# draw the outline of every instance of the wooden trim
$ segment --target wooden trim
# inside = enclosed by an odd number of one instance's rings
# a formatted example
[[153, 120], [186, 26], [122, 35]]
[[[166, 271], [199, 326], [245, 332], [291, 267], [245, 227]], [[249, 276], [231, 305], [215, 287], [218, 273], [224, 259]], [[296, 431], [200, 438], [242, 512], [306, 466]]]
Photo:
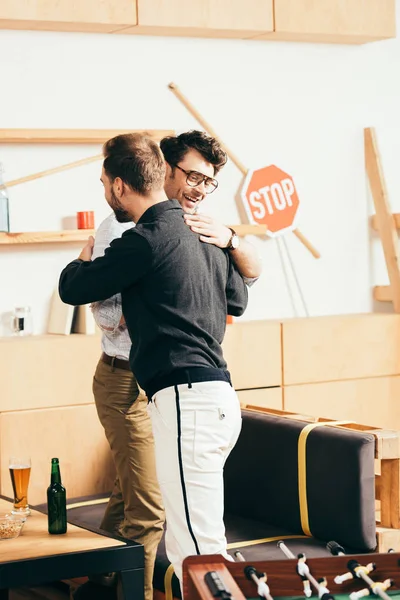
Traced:
[[29, 232], [7, 233], [0, 233], [0, 245], [38, 244], [49, 243], [85, 243], [90, 235], [95, 235], [95, 230], [81, 230], [69, 230], [50, 232]]
[[109, 139], [117, 135], [125, 133], [143, 133], [158, 141], [166, 136], [175, 134], [175, 130], [159, 130], [131, 129], [127, 128], [122, 130], [114, 129], [0, 129], [0, 144], [7, 144], [15, 143], [38, 144], [42, 143], [59, 144], [102, 144]]
[[365, 164], [375, 208], [376, 216], [383, 248], [392, 294], [392, 300], [395, 312], [400, 314], [400, 260], [399, 245], [396, 227], [390, 208], [390, 204], [377, 143], [375, 131], [373, 128], [365, 128], [364, 133], [365, 155]]

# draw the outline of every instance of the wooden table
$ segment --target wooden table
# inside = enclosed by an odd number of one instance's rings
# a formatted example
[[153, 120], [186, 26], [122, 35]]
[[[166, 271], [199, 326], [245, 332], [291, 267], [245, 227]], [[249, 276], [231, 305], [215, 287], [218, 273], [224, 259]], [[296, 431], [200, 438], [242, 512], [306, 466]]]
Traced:
[[[47, 530], [47, 515], [32, 509], [32, 514], [26, 521], [19, 537], [11, 540], [0, 540], [0, 600], [8, 600], [8, 588], [38, 585], [44, 583], [94, 574], [120, 572], [123, 591], [126, 600], [144, 600], [144, 553], [143, 546], [125, 539], [112, 537], [105, 532], [98, 530], [91, 530], [68, 523], [68, 532], [62, 535], [50, 535]], [[10, 512], [12, 503], [0, 496], [0, 513]]]

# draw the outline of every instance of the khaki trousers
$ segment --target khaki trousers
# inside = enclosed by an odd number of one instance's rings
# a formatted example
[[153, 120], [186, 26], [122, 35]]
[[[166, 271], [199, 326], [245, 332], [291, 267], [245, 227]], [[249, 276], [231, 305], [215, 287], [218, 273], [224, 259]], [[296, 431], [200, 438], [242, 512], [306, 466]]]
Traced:
[[117, 474], [113, 490], [101, 526], [105, 530], [136, 541], [144, 545], [145, 559], [145, 600], [152, 600], [152, 581], [156, 551], [163, 533], [164, 513], [161, 496], [156, 474], [154, 443], [151, 424], [147, 411], [147, 397], [139, 388], [132, 372], [110, 366], [100, 360], [97, 366], [93, 381], [93, 391], [98, 415], [111, 448]]

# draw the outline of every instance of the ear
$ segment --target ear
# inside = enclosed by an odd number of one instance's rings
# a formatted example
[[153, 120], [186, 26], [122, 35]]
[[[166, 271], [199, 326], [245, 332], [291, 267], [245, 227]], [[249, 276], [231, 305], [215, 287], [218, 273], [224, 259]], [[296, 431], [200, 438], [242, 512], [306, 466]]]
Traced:
[[121, 178], [120, 177], [116, 177], [113, 183], [113, 190], [116, 196], [120, 199], [124, 192], [124, 184]]
[[173, 170], [171, 166], [170, 166], [168, 162], [166, 162], [166, 175], [165, 179], [167, 180], [172, 177], [173, 177]]

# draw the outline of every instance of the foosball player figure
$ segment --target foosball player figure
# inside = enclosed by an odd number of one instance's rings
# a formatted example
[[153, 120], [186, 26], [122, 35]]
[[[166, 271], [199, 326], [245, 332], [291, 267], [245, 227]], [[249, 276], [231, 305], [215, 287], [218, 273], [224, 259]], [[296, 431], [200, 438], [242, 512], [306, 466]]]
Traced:
[[[349, 571], [341, 575], [337, 575], [334, 579], [335, 584], [340, 584], [347, 580], [361, 578], [361, 573], [367, 575], [376, 569], [376, 563], [370, 563], [365, 566], [359, 564], [354, 561], [349, 561], [348, 565]], [[353, 562], [355, 563], [353, 566]]]
[[257, 592], [260, 597], [269, 600], [273, 600], [270, 593], [270, 589], [266, 582], [267, 582], [267, 573], [259, 573], [254, 567], [249, 565], [250, 566], [245, 567], [244, 572], [248, 580], [252, 580], [256, 583], [257, 587]]
[[385, 581], [381, 582], [374, 582], [374, 585], [371, 586], [352, 593], [349, 596], [351, 600], [358, 600], [364, 596], [368, 596], [372, 594], [379, 595], [379, 590], [384, 591], [384, 592], [388, 589], [393, 585], [394, 581], [390, 579], [386, 579]]
[[306, 562], [306, 558], [305, 554], [298, 554], [298, 560], [296, 569], [297, 573], [300, 577], [303, 583], [304, 593], [307, 598], [311, 597], [312, 593], [310, 582], [307, 576], [309, 573], [309, 568]]
[[328, 588], [327, 587], [327, 581], [325, 577], [317, 579], [319, 585], [318, 592], [318, 596], [320, 600], [334, 600], [334, 596], [330, 593]]

